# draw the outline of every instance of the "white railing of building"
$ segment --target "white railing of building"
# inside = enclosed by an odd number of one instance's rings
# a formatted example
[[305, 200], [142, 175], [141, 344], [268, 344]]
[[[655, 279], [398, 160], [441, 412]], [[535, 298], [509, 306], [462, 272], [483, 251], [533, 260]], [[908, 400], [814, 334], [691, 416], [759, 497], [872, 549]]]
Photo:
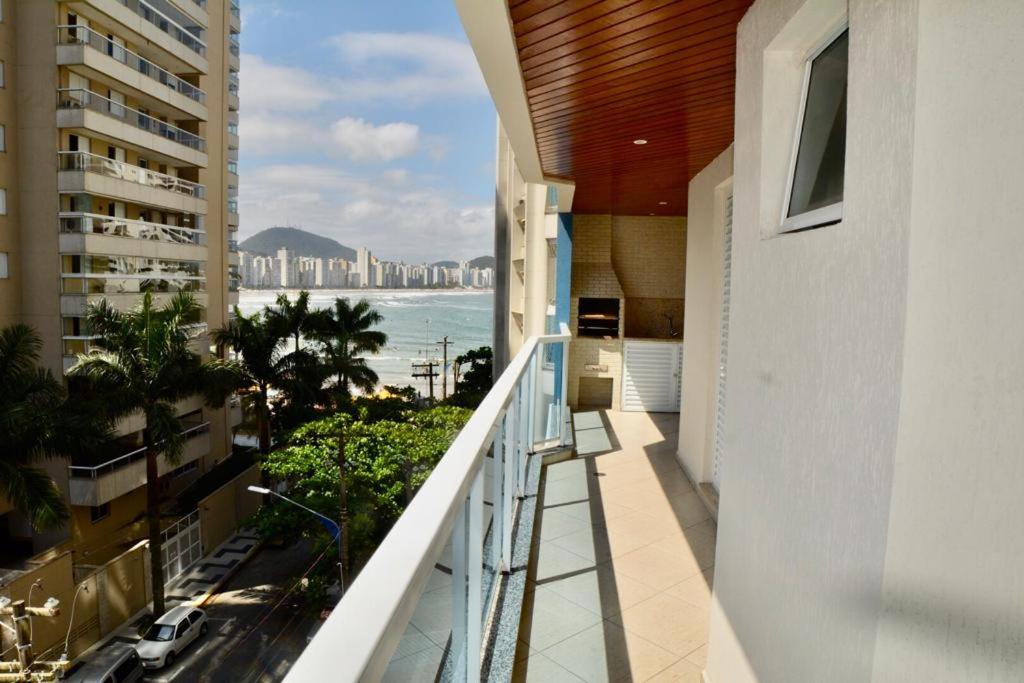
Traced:
[[[145, 457], [147, 447], [141, 447], [123, 455], [94, 466], [77, 466], [73, 465], [68, 467], [70, 477], [96, 479], [103, 475], [113, 472]], [[208, 431], [210, 423], [207, 421], [182, 431], [182, 435], [186, 440]]]
[[58, 30], [58, 44], [66, 45], [83, 44], [122, 63], [134, 70], [201, 104], [206, 104], [206, 95], [203, 90], [178, 77], [103, 35], [88, 27], [76, 25], [59, 25]]
[[[153, 0], [153, 4], [142, 0], [118, 0], [121, 4], [134, 12], [160, 30], [201, 56], [206, 56], [206, 45], [201, 37], [202, 29], [197, 26], [187, 29], [180, 22], [188, 23], [188, 18], [168, 3], [161, 0]], [[177, 15], [175, 19], [168, 15]], [[159, 9], [153, 5], [161, 5]]]
[[204, 139], [192, 133], [137, 110], [131, 108], [126, 105], [85, 89], [61, 88], [58, 92], [58, 109], [66, 110], [87, 109], [121, 121], [199, 152], [206, 152], [206, 143]]
[[64, 233], [77, 234], [91, 234], [120, 237], [148, 241], [155, 241], [187, 245], [195, 245], [202, 246], [206, 244], [206, 232], [191, 228], [82, 212], [61, 212], [59, 216], [60, 231]]
[[[444, 549], [452, 542], [451, 640], [443, 666], [446, 680], [478, 682], [486, 640], [483, 630], [497, 581], [490, 581], [489, 599], [485, 594], [485, 563], [492, 575], [511, 569], [513, 529], [518, 505], [525, 488], [528, 457], [538, 445], [566, 445], [568, 437], [568, 414], [565, 395], [569, 329], [562, 323], [559, 334], [530, 338], [510, 363], [407, 508], [287, 676], [286, 682], [381, 680]], [[491, 524], [484, 524], [484, 475], [489, 452], [494, 453], [491, 468]], [[545, 370], [545, 358], [553, 356], [561, 359]]]
[[79, 171], [88, 172], [173, 192], [198, 199], [205, 199], [205, 186], [201, 184], [136, 166], [95, 154], [78, 151], [58, 151], [60, 171]]

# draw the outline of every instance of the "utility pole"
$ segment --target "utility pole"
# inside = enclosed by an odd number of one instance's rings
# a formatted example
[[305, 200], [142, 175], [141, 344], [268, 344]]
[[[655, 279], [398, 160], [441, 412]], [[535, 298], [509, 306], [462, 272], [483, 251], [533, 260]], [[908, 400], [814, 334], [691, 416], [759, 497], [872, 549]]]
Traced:
[[[434, 378], [439, 376], [434, 367], [438, 364], [437, 361], [429, 360], [423, 363], [417, 363], [412, 366], [414, 370], [412, 377], [417, 378], [424, 377], [428, 377], [429, 392], [431, 403], [434, 399]], [[415, 372], [415, 370], [421, 370], [421, 372]]]
[[31, 616], [55, 617], [60, 615], [59, 600], [50, 597], [42, 607], [31, 607], [26, 605], [24, 600], [12, 601], [5, 596], [0, 596], [0, 615], [11, 615], [13, 619], [18, 662], [0, 662], [0, 681], [55, 681], [69, 668], [70, 662], [64, 660], [56, 662], [48, 661], [36, 662], [32, 651], [31, 629]]
[[[450, 341], [446, 334], [442, 340], [434, 343], [443, 346], [443, 360], [441, 368], [442, 384], [442, 399], [447, 399], [447, 377], [448, 355], [447, 353], [448, 347], [454, 343]], [[457, 387], [453, 387], [453, 391], [458, 388]]]

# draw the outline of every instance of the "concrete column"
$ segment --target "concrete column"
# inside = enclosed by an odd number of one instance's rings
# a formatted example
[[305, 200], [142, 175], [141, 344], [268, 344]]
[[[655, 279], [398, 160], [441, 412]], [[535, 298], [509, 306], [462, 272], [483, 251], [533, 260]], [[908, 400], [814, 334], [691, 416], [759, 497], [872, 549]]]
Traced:
[[545, 334], [546, 313], [548, 304], [547, 284], [548, 250], [545, 235], [545, 211], [548, 191], [546, 185], [528, 182], [526, 196], [525, 290], [524, 333], [526, 337]]

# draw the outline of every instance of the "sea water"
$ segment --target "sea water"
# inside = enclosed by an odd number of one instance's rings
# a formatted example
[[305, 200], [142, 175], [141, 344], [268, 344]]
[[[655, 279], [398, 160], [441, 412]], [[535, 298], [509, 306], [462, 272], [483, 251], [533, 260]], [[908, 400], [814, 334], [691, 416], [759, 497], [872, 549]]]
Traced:
[[[426, 396], [429, 387], [425, 378], [413, 379], [413, 364], [431, 360], [442, 361], [443, 349], [439, 342], [447, 335], [451, 344], [448, 348], [448, 391], [452, 389], [451, 360], [465, 351], [492, 344], [492, 326], [493, 293], [489, 291], [441, 290], [311, 290], [310, 297], [312, 308], [330, 308], [337, 297], [348, 298], [353, 303], [364, 298], [385, 318], [377, 328], [388, 336], [388, 344], [379, 354], [367, 356], [368, 363], [380, 378], [380, 385], [412, 385]], [[263, 310], [264, 306], [275, 304], [278, 295], [286, 293], [294, 300], [297, 290], [244, 290], [239, 293], [239, 307], [245, 316]], [[441, 397], [441, 376], [435, 378], [435, 396]]]

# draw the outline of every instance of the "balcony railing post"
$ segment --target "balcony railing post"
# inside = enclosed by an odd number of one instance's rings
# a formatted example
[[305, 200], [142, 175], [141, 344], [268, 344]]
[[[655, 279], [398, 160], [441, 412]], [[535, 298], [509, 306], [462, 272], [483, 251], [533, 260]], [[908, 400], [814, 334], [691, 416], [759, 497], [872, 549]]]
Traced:
[[504, 420], [502, 419], [499, 423], [493, 443], [492, 488], [492, 499], [493, 503], [491, 527], [492, 563], [495, 572], [506, 570], [504, 548], [504, 529], [505, 511], [507, 504], [504, 493], [505, 489], [504, 464]]
[[560, 342], [561, 360], [561, 371], [559, 405], [558, 413], [559, 419], [559, 445], [564, 447], [568, 442], [569, 415], [567, 399], [568, 391], [569, 340]]
[[538, 382], [536, 381], [537, 373], [539, 367], [538, 358], [544, 345], [539, 343], [531, 359], [527, 376], [527, 398], [526, 402], [527, 414], [527, 420], [526, 433], [527, 439], [525, 446], [527, 453], [533, 453], [536, 440], [535, 424], [536, 420], [536, 397]]
[[503, 517], [502, 528], [503, 532], [502, 541], [502, 552], [505, 571], [511, 571], [512, 551], [513, 517], [516, 493], [515, 488], [516, 482], [514, 448], [513, 442], [515, 430], [514, 420], [511, 409], [505, 413], [502, 430], [504, 439], [503, 486], [504, 490], [502, 512]]
[[518, 489], [520, 498], [525, 497], [526, 481], [526, 470], [528, 459], [527, 436], [528, 421], [527, 404], [528, 399], [524, 384], [528, 384], [528, 375], [520, 380], [517, 395], [517, 452], [518, 456], [517, 467], [517, 473]]
[[451, 591], [452, 609], [451, 622], [452, 626], [450, 656], [452, 676], [451, 681], [465, 681], [467, 658], [466, 648], [467, 622], [467, 537], [469, 517], [469, 500], [467, 499], [461, 507], [452, 532], [452, 582]]
[[472, 486], [468, 503], [469, 507], [469, 519], [467, 559], [468, 565], [467, 627], [466, 642], [466, 663], [465, 680], [469, 683], [479, 683], [480, 677], [482, 642], [482, 618], [483, 524], [483, 468], [479, 468]]

